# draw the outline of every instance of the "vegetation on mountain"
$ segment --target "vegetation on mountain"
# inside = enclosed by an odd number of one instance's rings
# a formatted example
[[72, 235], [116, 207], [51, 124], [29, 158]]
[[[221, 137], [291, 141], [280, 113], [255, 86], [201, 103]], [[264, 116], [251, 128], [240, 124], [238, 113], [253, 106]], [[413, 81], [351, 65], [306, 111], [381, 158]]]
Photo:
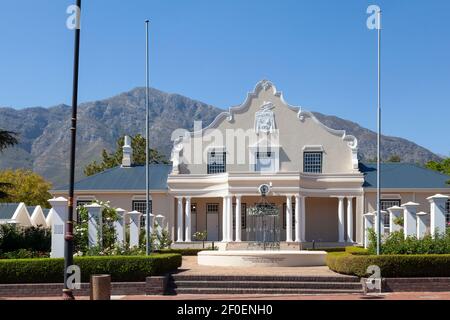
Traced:
[[[117, 140], [117, 146], [115, 151], [111, 153], [104, 149], [102, 152], [102, 161], [99, 163], [95, 160], [85, 167], [84, 172], [86, 176], [90, 176], [121, 165], [123, 154], [124, 137], [122, 137]], [[132, 163], [135, 165], [145, 165], [146, 159], [146, 155], [145, 151], [146, 145], [146, 139], [139, 134], [138, 134], [131, 138], [131, 146], [133, 151], [132, 158]], [[149, 164], [165, 164], [169, 163], [165, 156], [155, 149], [150, 149], [150, 153]]]

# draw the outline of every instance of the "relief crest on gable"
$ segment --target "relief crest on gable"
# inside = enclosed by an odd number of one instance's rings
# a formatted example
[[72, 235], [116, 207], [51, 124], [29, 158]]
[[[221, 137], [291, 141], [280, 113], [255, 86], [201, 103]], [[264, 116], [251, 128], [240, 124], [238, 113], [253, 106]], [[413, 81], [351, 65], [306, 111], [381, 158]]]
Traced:
[[256, 112], [255, 117], [255, 130], [256, 134], [263, 133], [271, 133], [275, 131], [276, 130], [275, 125], [274, 112], [272, 111], [275, 107], [273, 103], [271, 102], [264, 102], [264, 103], [260, 108], [260, 110]]

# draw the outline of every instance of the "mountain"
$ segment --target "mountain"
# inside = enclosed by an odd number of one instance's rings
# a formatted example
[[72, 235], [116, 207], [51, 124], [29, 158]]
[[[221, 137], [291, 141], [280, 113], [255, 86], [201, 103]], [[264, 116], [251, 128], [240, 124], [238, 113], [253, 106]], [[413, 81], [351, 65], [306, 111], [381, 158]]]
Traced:
[[[0, 153], [0, 168], [29, 168], [42, 175], [56, 185], [67, 184], [68, 176], [70, 137], [70, 124], [71, 108], [65, 104], [48, 108], [37, 107], [18, 110], [11, 108], [0, 108], [0, 128], [19, 133], [20, 145]], [[93, 160], [99, 159], [102, 149], [113, 150], [119, 137], [125, 134], [132, 135], [145, 132], [145, 88], [137, 88], [108, 99], [80, 104], [78, 111], [77, 142], [77, 160], [76, 175], [77, 179], [83, 177], [83, 167]], [[223, 110], [176, 94], [170, 94], [154, 89], [150, 89], [150, 139], [152, 148], [156, 148], [169, 157], [172, 147], [170, 138], [172, 131], [178, 128], [193, 129], [193, 120], [202, 120], [205, 127]], [[346, 130], [348, 134], [353, 134], [358, 138], [360, 157], [363, 160], [373, 159], [376, 154], [376, 134], [350, 121], [331, 116], [315, 113], [318, 119], [331, 128]], [[394, 137], [382, 137], [382, 160], [394, 154], [400, 155], [404, 162], [424, 163], [430, 160], [439, 160], [440, 157], [428, 150], [410, 141]]]

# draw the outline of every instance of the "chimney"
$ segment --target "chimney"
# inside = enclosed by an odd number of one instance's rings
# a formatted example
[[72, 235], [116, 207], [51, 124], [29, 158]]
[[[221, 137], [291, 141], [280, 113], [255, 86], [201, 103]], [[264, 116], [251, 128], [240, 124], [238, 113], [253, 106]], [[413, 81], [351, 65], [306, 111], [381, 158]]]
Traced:
[[124, 140], [123, 151], [122, 167], [131, 167], [132, 163], [132, 154], [131, 139], [129, 136], [125, 136]]

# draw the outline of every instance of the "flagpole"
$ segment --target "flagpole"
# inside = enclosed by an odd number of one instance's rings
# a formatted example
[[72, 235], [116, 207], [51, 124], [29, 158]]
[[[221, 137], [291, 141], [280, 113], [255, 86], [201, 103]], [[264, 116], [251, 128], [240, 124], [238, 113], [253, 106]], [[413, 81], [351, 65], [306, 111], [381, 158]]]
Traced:
[[377, 117], [378, 124], [377, 145], [377, 227], [377, 255], [380, 255], [381, 247], [381, 199], [381, 174], [380, 170], [381, 154], [381, 10], [378, 10], [377, 14], [378, 16], [378, 53], [378, 94]]
[[[74, 197], [75, 162], [76, 144], [77, 111], [78, 103], [78, 84], [80, 37], [79, 15], [77, 16], [75, 31], [74, 54], [73, 77], [72, 113], [71, 124], [71, 135], [70, 166], [69, 196], [68, 199], [68, 213], [65, 230], [64, 257], [64, 276], [63, 299], [66, 300], [74, 300], [73, 290], [68, 287], [68, 278], [71, 276], [68, 273], [68, 268], [73, 265], [73, 250], [74, 246], [73, 225]], [[77, 0], [76, 5], [80, 11], [78, 11], [81, 16], [81, 0]]]
[[146, 100], [145, 98], [146, 104], [146, 254], [150, 256], [151, 250], [150, 235], [151, 229], [150, 210], [149, 179], [149, 157], [150, 159], [149, 150], [149, 20], [145, 20], [146, 36]]

